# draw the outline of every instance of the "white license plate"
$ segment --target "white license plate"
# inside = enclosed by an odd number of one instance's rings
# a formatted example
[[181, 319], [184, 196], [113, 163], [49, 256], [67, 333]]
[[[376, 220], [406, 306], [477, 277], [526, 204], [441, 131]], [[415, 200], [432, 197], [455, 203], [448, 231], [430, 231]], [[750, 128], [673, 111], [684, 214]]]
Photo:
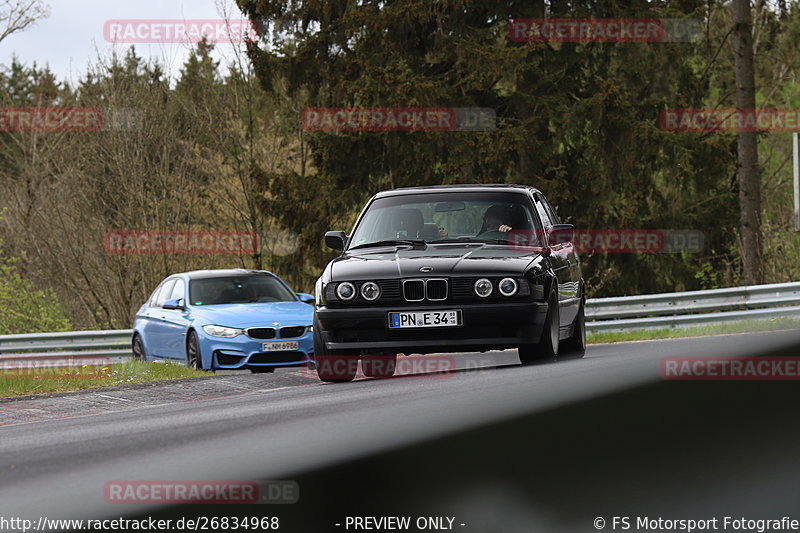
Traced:
[[265, 352], [288, 351], [295, 351], [299, 350], [299, 341], [287, 341], [285, 342], [281, 342], [263, 343], [262, 351]]
[[438, 311], [410, 312], [390, 312], [388, 315], [390, 329], [414, 328], [433, 327], [455, 327], [461, 325], [461, 310], [436, 310]]

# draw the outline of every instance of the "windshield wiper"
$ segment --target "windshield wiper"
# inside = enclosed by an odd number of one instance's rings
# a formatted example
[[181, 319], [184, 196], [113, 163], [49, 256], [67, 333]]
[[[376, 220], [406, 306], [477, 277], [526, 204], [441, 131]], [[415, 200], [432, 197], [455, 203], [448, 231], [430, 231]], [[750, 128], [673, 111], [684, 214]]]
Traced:
[[398, 246], [402, 245], [417, 246], [425, 246], [427, 242], [421, 239], [393, 239], [389, 240], [385, 240], [362, 244], [349, 248], [348, 251], [351, 250], [373, 247], [386, 246]]
[[430, 241], [429, 244], [450, 244], [454, 243], [467, 244], [512, 244], [512, 242], [507, 240], [501, 239], [481, 239], [473, 237], [467, 238], [460, 238], [438, 239], [434, 241]]
[[515, 244], [511, 241], [506, 239], [476, 239], [477, 243], [478, 242], [489, 244], [499, 244], [510, 245]]
[[429, 242], [429, 244], [448, 244], [452, 243], [475, 244], [480, 244], [481, 242], [474, 239], [470, 237], [463, 238], [447, 238], [437, 239]]

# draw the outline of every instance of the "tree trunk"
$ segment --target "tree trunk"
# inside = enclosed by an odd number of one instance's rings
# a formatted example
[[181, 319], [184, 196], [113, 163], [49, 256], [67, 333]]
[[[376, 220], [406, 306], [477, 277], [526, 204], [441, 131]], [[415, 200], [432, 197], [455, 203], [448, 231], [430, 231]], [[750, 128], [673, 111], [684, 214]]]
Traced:
[[[756, 133], [741, 131], [738, 135], [738, 171], [740, 210], [740, 242], [743, 272], [743, 282], [748, 285], [763, 283], [762, 254], [762, 243], [760, 221], [760, 177]], [[749, 0], [732, 0], [733, 14], [736, 93], [736, 107], [744, 112], [755, 112], [755, 92], [752, 25]]]

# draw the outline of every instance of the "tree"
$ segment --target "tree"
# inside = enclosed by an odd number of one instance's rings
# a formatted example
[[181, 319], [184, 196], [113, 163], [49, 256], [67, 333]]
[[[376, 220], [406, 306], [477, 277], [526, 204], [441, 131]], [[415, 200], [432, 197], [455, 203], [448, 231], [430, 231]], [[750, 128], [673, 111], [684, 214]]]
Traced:
[[18, 260], [6, 258], [0, 241], [0, 335], [42, 332], [67, 331], [71, 328], [66, 313], [54, 291], [50, 289], [38, 290], [31, 281], [23, 278], [15, 267]]
[[[709, 57], [704, 43], [516, 43], [507, 37], [510, 19], [545, 17], [648, 18], [704, 16], [688, 2], [655, 3], [635, 0], [621, 5], [590, 1], [584, 3], [465, 0], [454, 2], [410, 2], [375, 0], [299, 1], [277, 0], [238, 0], [239, 7], [262, 28], [261, 43], [252, 43], [248, 52], [264, 88], [311, 107], [490, 107], [497, 113], [497, 130], [486, 132], [308, 132], [305, 137], [314, 171], [304, 178], [294, 175], [272, 180], [295, 203], [305, 200], [302, 210], [287, 206], [285, 223], [300, 234], [303, 254], [320, 268], [328, 254], [321, 247], [322, 226], [344, 230], [370, 194], [384, 188], [449, 183], [520, 183], [538, 186], [578, 228], [703, 228], [708, 246], [730, 250], [734, 236], [726, 229], [737, 224], [735, 194], [728, 181], [735, 161], [729, 140], [719, 135], [676, 134], [658, 130], [658, 115], [669, 107], [703, 107], [708, 93], [704, 70]], [[605, 284], [598, 296], [696, 288], [694, 276], [702, 257], [619, 255], [590, 257], [585, 270], [593, 288]], [[710, 229], [706, 221], [710, 211], [721, 224]]]
[[[740, 226], [740, 244], [744, 283], [749, 285], [763, 283], [762, 258], [763, 254], [760, 216], [761, 208], [761, 186], [756, 131], [743, 131], [738, 133], [738, 163], [737, 170], [739, 186]], [[755, 112], [755, 82], [751, 9], [749, 0], [732, 0], [736, 94], [736, 107], [746, 112]]]
[[[274, 267], [273, 258], [287, 253], [287, 247], [270, 236], [280, 231], [268, 209], [255, 209], [269, 198], [255, 186], [255, 175], [264, 169], [279, 173], [288, 159], [285, 139], [274, 124], [275, 106], [249, 71], [235, 67], [223, 78], [209, 47], [201, 43], [186, 61], [173, 89], [158, 63], [147, 63], [132, 50], [97, 62], [74, 89], [54, 80], [51, 72], [13, 62], [6, 72], [0, 71], [0, 107], [89, 107], [104, 111], [103, 129], [90, 131], [0, 131], [0, 209], [7, 208], [7, 216], [0, 220], [0, 234], [9, 257], [17, 257], [16, 273], [36, 286], [54, 289], [77, 327], [128, 328], [133, 313], [163, 277], [171, 273], [203, 268]], [[127, 231], [250, 231], [263, 236], [261, 249], [222, 255], [165, 254], [151, 255], [107, 253], [103, 246], [105, 233]], [[130, 124], [113, 120], [114, 116], [132, 117]]]
[[23, 30], [30, 26], [40, 19], [49, 16], [49, 8], [40, 0], [0, 0], [0, 42], [12, 34]]

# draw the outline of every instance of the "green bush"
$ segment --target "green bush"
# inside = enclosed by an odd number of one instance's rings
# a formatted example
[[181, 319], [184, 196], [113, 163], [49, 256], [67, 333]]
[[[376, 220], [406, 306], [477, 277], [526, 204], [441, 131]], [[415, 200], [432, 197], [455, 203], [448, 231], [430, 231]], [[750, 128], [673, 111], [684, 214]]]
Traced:
[[14, 260], [0, 257], [0, 334], [10, 334], [44, 332], [67, 331], [71, 328], [70, 322], [55, 293], [51, 290], [36, 290], [32, 283], [22, 277], [16, 269]]

